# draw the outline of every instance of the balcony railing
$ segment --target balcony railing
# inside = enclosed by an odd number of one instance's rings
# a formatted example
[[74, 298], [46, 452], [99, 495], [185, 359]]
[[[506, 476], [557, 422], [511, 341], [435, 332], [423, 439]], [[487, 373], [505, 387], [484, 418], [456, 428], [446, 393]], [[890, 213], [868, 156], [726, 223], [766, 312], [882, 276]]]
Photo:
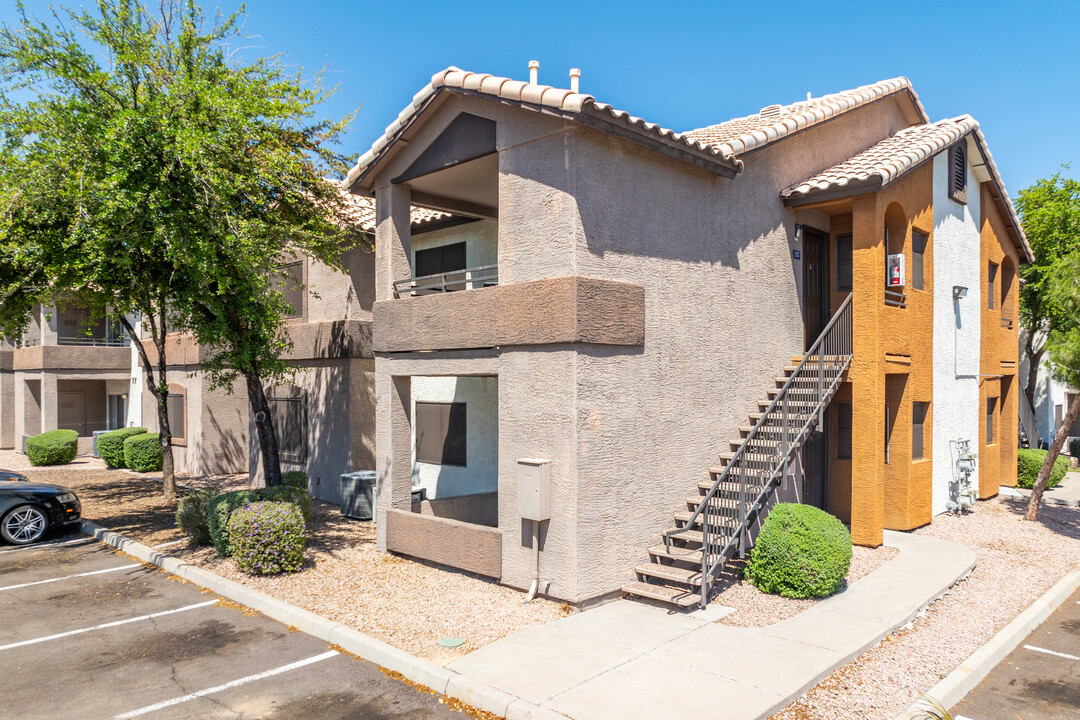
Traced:
[[906, 295], [903, 293], [885, 289], [884, 294], [884, 301], [886, 305], [902, 308], [906, 308]]
[[1008, 317], [1002, 316], [1000, 322], [1001, 327], [1010, 330], [1014, 329], [1014, 323], [1013, 319]]
[[57, 337], [57, 345], [64, 346], [83, 346], [106, 347], [128, 347], [130, 344], [130, 339], [126, 336], [118, 338], [104, 338], [84, 336], [78, 336], [74, 337]]
[[479, 267], [394, 281], [393, 286], [394, 297], [399, 298], [405, 296], [418, 296], [467, 290], [493, 286], [498, 284], [497, 264]]

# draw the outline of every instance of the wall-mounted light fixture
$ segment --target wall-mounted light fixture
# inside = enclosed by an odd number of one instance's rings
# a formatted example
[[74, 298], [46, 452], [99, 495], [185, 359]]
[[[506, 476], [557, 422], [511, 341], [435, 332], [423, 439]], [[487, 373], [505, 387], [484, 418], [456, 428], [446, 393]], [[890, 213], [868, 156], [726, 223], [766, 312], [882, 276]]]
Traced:
[[803, 229], [803, 225], [799, 223], [795, 223], [795, 241], [802, 241]]
[[967, 296], [968, 291], [968, 287], [957, 285], [953, 285], [953, 297], [954, 301], [962, 299]]

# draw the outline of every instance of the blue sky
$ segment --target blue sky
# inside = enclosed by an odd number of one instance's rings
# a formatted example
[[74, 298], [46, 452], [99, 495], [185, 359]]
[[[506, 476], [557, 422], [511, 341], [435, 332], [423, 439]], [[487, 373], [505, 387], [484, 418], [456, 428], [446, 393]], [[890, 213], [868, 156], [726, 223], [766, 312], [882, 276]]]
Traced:
[[[582, 68], [581, 91], [666, 127], [682, 131], [754, 112], [767, 104], [792, 102], [900, 75], [908, 75], [933, 120], [970, 112], [980, 123], [1011, 194], [1073, 161], [1072, 176], [1080, 176], [1080, 113], [1080, 80], [1075, 49], [1080, 46], [1080, 2], [810, 2], [429, 2], [252, 0], [248, 5], [246, 54], [285, 53], [285, 61], [309, 71], [326, 66], [341, 91], [324, 106], [328, 115], [343, 115], [359, 104], [360, 108], [344, 146], [351, 155], [363, 152], [434, 73], [448, 66], [526, 79], [529, 59], [540, 60], [540, 82], [567, 87], [569, 67]], [[30, 12], [41, 12], [48, 3], [28, 0]], [[10, 23], [15, 12], [5, 4], [0, 19]], [[234, 9], [239, 3], [221, 2], [222, 9]]]

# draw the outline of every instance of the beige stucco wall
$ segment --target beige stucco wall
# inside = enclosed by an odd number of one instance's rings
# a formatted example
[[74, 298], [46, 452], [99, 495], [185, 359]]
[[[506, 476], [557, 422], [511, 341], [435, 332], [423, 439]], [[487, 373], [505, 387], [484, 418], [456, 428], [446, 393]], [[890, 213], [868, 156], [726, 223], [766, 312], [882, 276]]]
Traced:
[[0, 349], [0, 449], [10, 449], [15, 447], [15, 380], [13, 370], [13, 349]]

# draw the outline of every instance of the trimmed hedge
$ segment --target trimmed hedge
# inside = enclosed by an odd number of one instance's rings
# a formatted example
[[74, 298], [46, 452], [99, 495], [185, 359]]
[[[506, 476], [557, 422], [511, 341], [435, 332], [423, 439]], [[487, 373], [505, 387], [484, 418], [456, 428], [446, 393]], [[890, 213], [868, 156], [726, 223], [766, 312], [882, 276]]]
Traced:
[[219, 494], [213, 489], [206, 489], [193, 492], [179, 499], [176, 515], [177, 526], [198, 545], [207, 546], [211, 544], [211, 539], [208, 522], [208, 512], [210, 501]]
[[70, 463], [77, 456], [78, 440], [78, 434], [76, 430], [58, 429], [33, 436], [26, 440], [25, 450], [30, 463], [35, 466], [60, 465]]
[[147, 429], [143, 427], [131, 427], [119, 429], [100, 435], [97, 440], [97, 446], [98, 452], [109, 468], [122, 468], [126, 467], [124, 451], [124, 441], [129, 437], [147, 433]]
[[304, 518], [296, 504], [285, 502], [259, 501], [233, 511], [228, 522], [228, 532], [232, 554], [241, 570], [250, 574], [277, 574], [297, 571], [302, 567], [305, 542]]
[[849, 531], [837, 518], [813, 506], [790, 503], [783, 503], [775, 506], [768, 515], [756, 540], [746, 567], [746, 578], [762, 591], [790, 598], [824, 597], [839, 590], [849, 569], [852, 556], [852, 543]]
[[309, 490], [309, 479], [306, 472], [297, 470], [289, 471], [282, 474], [282, 484], [287, 486], [305, 490]]
[[210, 500], [208, 508], [208, 529], [211, 541], [220, 557], [230, 556], [230, 548], [228, 524], [231, 514], [236, 510], [254, 502], [267, 501], [292, 503], [298, 507], [305, 522], [310, 517], [311, 497], [307, 491], [287, 486], [273, 487], [233, 491], [219, 495]]
[[[1031, 489], [1034, 485], [1047, 455], [1048, 450], [1030, 449], [1019, 449], [1017, 453], [1018, 470], [1017, 485], [1022, 488]], [[1046, 486], [1047, 489], [1053, 488], [1061, 482], [1069, 468], [1069, 462], [1066, 457], [1059, 455], [1055, 462]]]
[[124, 454], [126, 467], [137, 472], [150, 472], [162, 470], [162, 452], [160, 442], [160, 437], [158, 433], [144, 433], [130, 436], [124, 440]]

